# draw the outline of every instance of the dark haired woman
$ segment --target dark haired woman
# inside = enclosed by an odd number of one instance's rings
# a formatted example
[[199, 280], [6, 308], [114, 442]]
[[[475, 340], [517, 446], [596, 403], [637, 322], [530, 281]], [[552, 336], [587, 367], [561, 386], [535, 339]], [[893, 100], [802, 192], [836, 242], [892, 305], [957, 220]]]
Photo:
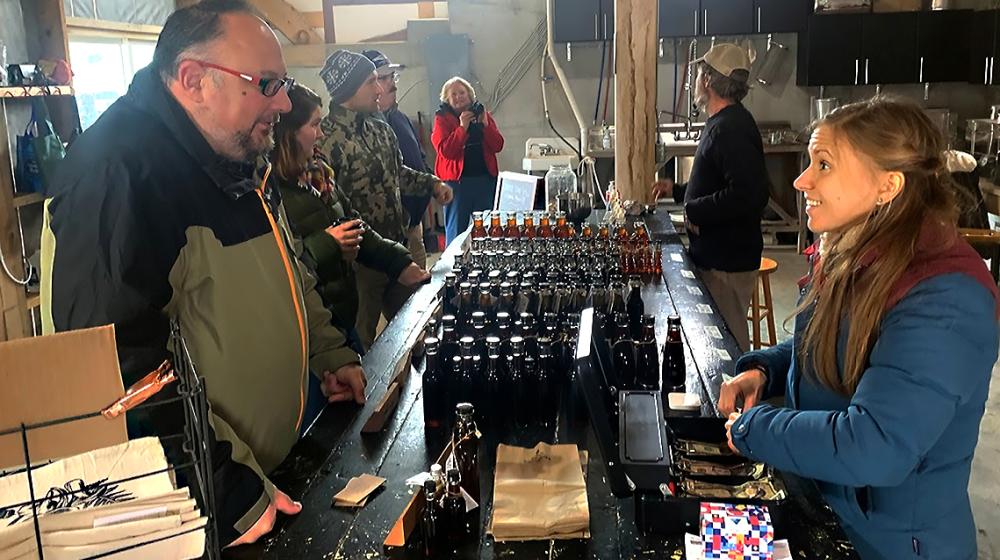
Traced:
[[[775, 347], [746, 354], [736, 364], [740, 375], [722, 386], [719, 409], [729, 414], [730, 445], [742, 455], [815, 480], [863, 559], [976, 559], [976, 532], [968, 495], [970, 470], [998, 347], [997, 288], [981, 259], [957, 234], [954, 186], [945, 165], [942, 136], [920, 108], [910, 103], [877, 98], [838, 109], [815, 126], [809, 146], [811, 163], [794, 184], [805, 196], [809, 229], [821, 236], [810, 276], [803, 280], [800, 307], [796, 310], [794, 337]], [[784, 394], [787, 409], [758, 403], [761, 399]], [[740, 399], [744, 403], [742, 415], [734, 411]]]
[[398, 243], [385, 239], [372, 229], [367, 227], [335, 184], [332, 171], [313, 149], [322, 134], [319, 124], [322, 116], [322, 99], [307, 87], [297, 84], [288, 91], [293, 108], [275, 125], [275, 147], [271, 156], [285, 209], [294, 235], [302, 240], [304, 247], [304, 259], [317, 275], [317, 290], [332, 313], [334, 324], [350, 334], [357, 347], [361, 344], [354, 329], [358, 306], [358, 295], [353, 264], [355, 260], [367, 266], [383, 272], [407, 287], [414, 287], [429, 278], [427, 271], [414, 264], [407, 249]]

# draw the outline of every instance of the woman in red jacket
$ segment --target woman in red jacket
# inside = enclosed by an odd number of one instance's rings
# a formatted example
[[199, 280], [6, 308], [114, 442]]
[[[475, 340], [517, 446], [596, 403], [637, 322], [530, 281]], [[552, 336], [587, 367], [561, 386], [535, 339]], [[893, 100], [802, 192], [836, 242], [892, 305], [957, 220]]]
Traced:
[[468, 227], [472, 212], [492, 208], [494, 199], [498, 169], [496, 154], [502, 150], [504, 141], [493, 118], [476, 99], [475, 92], [469, 82], [460, 77], [453, 77], [443, 84], [440, 96], [442, 103], [436, 114], [432, 135], [432, 142], [437, 154], [435, 165], [435, 174], [451, 186], [455, 196], [451, 204], [445, 207], [446, 223], [446, 238], [448, 243]]

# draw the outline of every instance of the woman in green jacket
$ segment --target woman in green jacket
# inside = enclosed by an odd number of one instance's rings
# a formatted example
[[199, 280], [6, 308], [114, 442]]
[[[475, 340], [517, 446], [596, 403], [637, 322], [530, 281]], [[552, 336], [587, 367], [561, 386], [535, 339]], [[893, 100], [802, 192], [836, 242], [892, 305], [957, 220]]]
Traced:
[[276, 144], [271, 157], [285, 209], [294, 235], [302, 241], [304, 248], [303, 260], [312, 268], [317, 277], [317, 290], [333, 315], [332, 323], [353, 336], [358, 304], [358, 297], [353, 266], [354, 261], [383, 272], [407, 287], [414, 287], [429, 279], [429, 272], [414, 264], [407, 249], [403, 245], [384, 238], [366, 225], [334, 182], [333, 173], [319, 155], [314, 153], [314, 147], [322, 135], [319, 124], [322, 117], [322, 99], [307, 87], [295, 83], [288, 93], [292, 103], [291, 112], [282, 115], [275, 127]]

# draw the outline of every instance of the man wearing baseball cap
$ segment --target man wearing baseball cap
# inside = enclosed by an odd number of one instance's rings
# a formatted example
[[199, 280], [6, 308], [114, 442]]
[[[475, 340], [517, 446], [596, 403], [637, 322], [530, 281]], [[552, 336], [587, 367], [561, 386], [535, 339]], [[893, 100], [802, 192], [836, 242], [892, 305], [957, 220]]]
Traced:
[[[320, 124], [324, 135], [321, 147], [335, 173], [336, 182], [369, 226], [383, 237], [406, 245], [409, 218], [401, 203], [401, 193], [419, 196], [433, 196], [442, 204], [448, 204], [452, 198], [451, 188], [433, 175], [411, 169], [404, 164], [396, 136], [387, 123], [376, 117], [381, 89], [374, 63], [362, 54], [339, 49], [328, 57], [320, 73], [330, 96], [330, 111]], [[374, 340], [380, 316], [384, 314], [387, 321], [391, 320], [412, 293], [411, 289], [389, 279], [386, 274], [356, 263], [359, 304], [356, 322], [356, 328], [365, 348], [369, 348]]]
[[741, 102], [748, 92], [750, 62], [746, 51], [733, 44], [717, 44], [701, 58], [694, 61], [698, 69], [695, 86], [695, 103], [710, 115], [700, 138], [688, 184], [675, 185], [671, 179], [659, 181], [652, 187], [656, 198], [672, 195], [677, 202], [684, 204], [689, 238], [689, 253], [728, 326], [743, 351], [749, 350], [750, 343], [747, 326], [747, 312], [756, 282], [763, 246], [761, 227], [762, 213], [769, 199], [769, 178], [765, 167], [761, 136], [754, 118]]
[[[400, 71], [405, 67], [400, 64], [395, 64], [384, 54], [377, 50], [366, 50], [361, 53], [374, 63], [379, 84], [383, 90], [378, 102], [382, 116], [394, 131], [401, 151], [404, 165], [417, 171], [429, 173], [426, 161], [426, 156], [421, 146], [418, 135], [409, 117], [399, 110], [397, 99], [397, 85]], [[426, 268], [426, 252], [423, 239], [423, 229], [421, 221], [430, 199], [430, 195], [416, 196], [402, 193], [401, 200], [409, 219], [407, 226], [408, 249], [414, 262], [422, 268]]]

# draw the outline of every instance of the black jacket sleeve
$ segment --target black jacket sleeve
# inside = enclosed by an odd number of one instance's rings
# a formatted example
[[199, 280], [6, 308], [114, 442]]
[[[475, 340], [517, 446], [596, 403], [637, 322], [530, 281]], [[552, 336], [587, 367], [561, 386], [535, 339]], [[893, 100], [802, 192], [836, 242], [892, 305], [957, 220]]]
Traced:
[[[179, 249], [174, 233], [158, 226], [156, 215], [135, 194], [139, 183], [123, 165], [115, 162], [97, 166], [74, 178], [50, 203], [50, 228], [55, 240], [51, 262], [51, 269], [41, 271], [52, 287], [49, 313], [56, 332], [114, 324], [121, 371], [126, 388], [172, 355], [168, 352], [169, 318], [162, 311], [172, 296], [168, 276]], [[233, 541], [264, 513], [274, 486], [261, 475], [253, 457], [222, 419], [211, 413], [207, 434], [213, 465], [213, 483], [220, 540], [223, 545]], [[130, 436], [177, 434], [183, 430], [184, 410], [178, 403], [148, 409], [150, 414], [129, 415]], [[174, 464], [187, 463], [179, 449], [166, 449]], [[154, 398], [167, 399], [177, 391], [172, 386]], [[194, 476], [184, 482], [196, 485]]]
[[720, 130], [710, 138], [710, 156], [717, 168], [722, 170], [724, 185], [710, 195], [686, 200], [685, 209], [688, 220], [693, 224], [699, 226], [713, 225], [748, 216], [759, 215], [767, 204], [769, 196], [769, 181], [763, 159], [763, 153], [760, 147], [754, 144], [749, 135], [734, 132], [727, 134], [725, 130]]

